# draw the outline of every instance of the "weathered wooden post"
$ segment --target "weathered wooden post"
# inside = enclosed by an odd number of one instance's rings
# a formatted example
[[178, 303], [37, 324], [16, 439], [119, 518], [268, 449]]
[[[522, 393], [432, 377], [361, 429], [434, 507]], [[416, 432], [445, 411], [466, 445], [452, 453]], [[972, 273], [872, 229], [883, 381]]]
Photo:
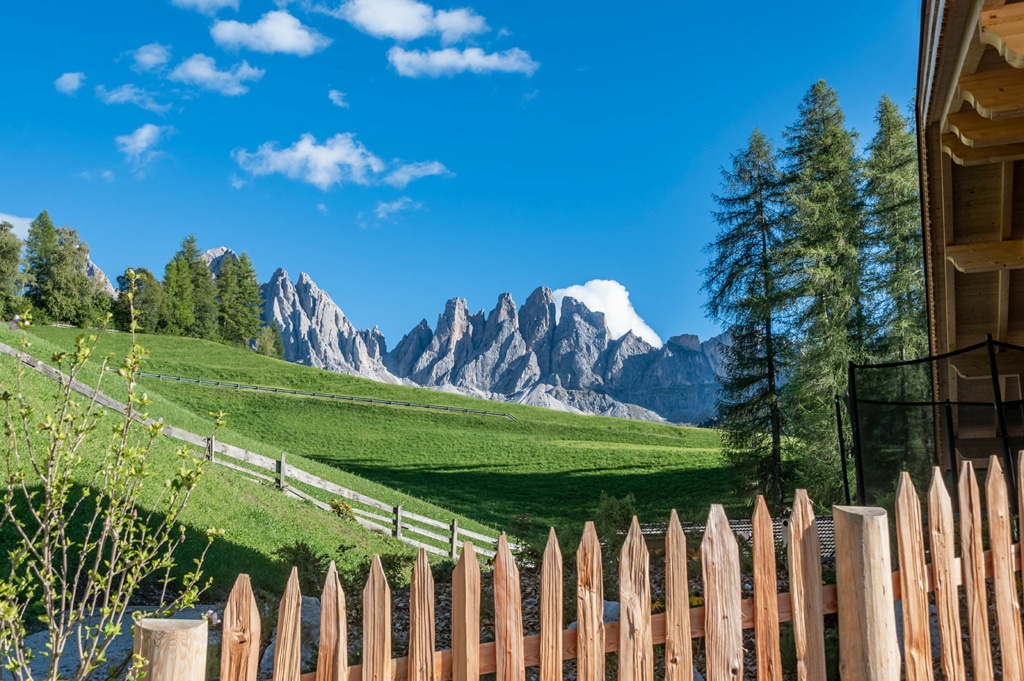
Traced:
[[836, 574], [840, 639], [840, 676], [843, 681], [896, 681], [900, 680], [901, 664], [896, 634], [891, 561], [887, 514], [883, 508], [835, 506], [833, 511], [836, 547]]
[[165, 619], [144, 618], [135, 627], [133, 652], [145, 659], [145, 678], [149, 681], [204, 681], [206, 674], [206, 658], [208, 642], [207, 620]]

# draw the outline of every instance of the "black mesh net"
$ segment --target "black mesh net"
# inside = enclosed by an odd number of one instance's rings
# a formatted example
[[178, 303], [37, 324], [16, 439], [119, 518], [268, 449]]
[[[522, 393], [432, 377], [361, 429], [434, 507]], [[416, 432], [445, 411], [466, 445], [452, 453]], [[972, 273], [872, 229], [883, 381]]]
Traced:
[[[971, 460], [983, 468], [991, 455], [999, 456], [1004, 468], [1014, 471], [1006, 453], [1024, 449], [1024, 403], [1022, 399], [1020, 378], [1024, 370], [1024, 348], [990, 340], [950, 354], [906, 362], [852, 366], [849, 409], [853, 427], [859, 502], [890, 507], [901, 471], [910, 472], [919, 493], [925, 493], [930, 483], [933, 465], [938, 465], [953, 475], [963, 460]], [[948, 379], [950, 401], [938, 402], [933, 395], [933, 376]]]

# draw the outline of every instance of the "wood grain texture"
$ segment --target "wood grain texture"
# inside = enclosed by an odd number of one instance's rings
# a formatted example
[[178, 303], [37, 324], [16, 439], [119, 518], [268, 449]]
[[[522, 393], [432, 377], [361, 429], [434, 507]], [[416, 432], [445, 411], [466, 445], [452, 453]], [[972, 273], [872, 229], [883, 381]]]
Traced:
[[951, 500], [942, 476], [942, 470], [935, 466], [928, 498], [928, 518], [930, 539], [931, 573], [941, 646], [939, 659], [942, 673], [948, 681], [966, 681], [965, 662], [961, 638], [958, 585], [961, 580], [960, 569], [956, 564], [955, 547], [955, 530]]
[[1020, 681], [1024, 676], [1024, 636], [1022, 632], [1021, 609], [1016, 587], [1013, 560], [1012, 522], [1005, 476], [998, 457], [993, 455], [990, 459], [987, 474], [986, 487], [990, 548], [998, 634], [1004, 681]]
[[480, 568], [472, 542], [466, 541], [462, 548], [462, 552], [453, 574], [452, 607], [452, 681], [478, 681], [480, 673]]
[[421, 548], [418, 552], [410, 585], [410, 621], [408, 667], [408, 681], [435, 681], [437, 675], [435, 667], [435, 604], [434, 581], [426, 551]]
[[959, 480], [959, 493], [961, 532], [961, 559], [963, 567], [964, 594], [967, 607], [970, 647], [975, 681], [988, 681], [993, 678], [987, 606], [987, 593], [985, 579], [984, 551], [982, 533], [982, 508], [978, 485], [973, 466], [969, 460], [962, 464]]
[[692, 657], [689, 598], [689, 586], [687, 569], [686, 539], [675, 508], [671, 512], [665, 539], [666, 572], [665, 629], [665, 653], [666, 681], [692, 681]]
[[1017, 118], [997, 120], [986, 118], [973, 110], [962, 111], [950, 113], [947, 118], [950, 131], [958, 136], [965, 145], [972, 147], [981, 147], [1024, 142], [1024, 118]]
[[224, 681], [255, 681], [258, 672], [261, 623], [258, 607], [253, 594], [248, 574], [240, 574], [237, 578], [224, 609], [223, 615], [220, 678]]
[[301, 605], [302, 599], [299, 587], [297, 569], [293, 567], [283, 595], [280, 602], [277, 627], [277, 635], [273, 667], [273, 676], [276, 681], [298, 681], [301, 670]]
[[619, 562], [620, 614], [618, 666], [618, 681], [653, 681], [653, 651], [651, 621], [650, 556], [637, 517], [634, 516], [620, 552]]
[[316, 673], [316, 681], [345, 681], [348, 675], [347, 664], [347, 625], [345, 596], [339, 580], [335, 562], [331, 560], [321, 597], [320, 635]]
[[587, 521], [577, 553], [577, 569], [578, 573], [577, 588], [577, 674], [579, 681], [605, 681], [605, 626], [603, 620], [604, 597], [601, 550], [600, 543], [593, 523]]
[[722, 505], [711, 504], [701, 548], [705, 603], [705, 617], [707, 652], [707, 676], [711, 679], [729, 679], [739, 681], [743, 675], [743, 641], [742, 634], [740, 569], [738, 547]]
[[563, 594], [563, 562], [555, 530], [551, 527], [542, 560], [540, 596], [540, 660], [539, 681], [561, 681], [563, 677], [562, 670]]
[[980, 22], [981, 28], [980, 39], [983, 44], [990, 45], [995, 48], [1008, 64], [1016, 69], [1024, 68], [1024, 9], [1016, 5], [1003, 5], [1005, 6], [986, 8], [981, 14]]
[[779, 630], [776, 559], [772, 520], [763, 496], [758, 495], [752, 520], [753, 529], [752, 540], [754, 571], [753, 577], [755, 618], [754, 622], [758, 681], [781, 681], [782, 675]]
[[895, 509], [904, 633], [904, 657], [906, 665], [906, 677], [907, 681], [933, 679], [930, 633], [927, 573], [920, 502], [917, 492], [908, 472], [904, 471], [900, 475]]
[[946, 247], [946, 257], [958, 271], [971, 274], [975, 273], [1019, 269], [1024, 268], [1024, 240], [1011, 240], [1009, 241], [997, 241], [952, 245]]
[[790, 537], [788, 553], [793, 611], [793, 625], [797, 662], [797, 681], [815, 681], [826, 677], [823, 615], [821, 584], [820, 542], [812, 504], [805, 490], [797, 490], [794, 499], [794, 505], [790, 521]]
[[[854, 679], [862, 681], [900, 681], [900, 657], [896, 634], [893, 585], [887, 513], [881, 508], [834, 506], [833, 511], [836, 547], [836, 576], [839, 606], [840, 652], [840, 674], [842, 679]], [[823, 675], [809, 678], [825, 679]]]
[[208, 640], [207, 620], [163, 619], [143, 618], [134, 628], [133, 653], [144, 658], [145, 679], [149, 681], [205, 681]]
[[977, 112], [984, 117], [995, 120], [1019, 117], [1024, 115], [1024, 72], [1014, 69], [1000, 69], [978, 73], [962, 75], [958, 81], [960, 91]]
[[378, 555], [373, 555], [370, 571], [363, 593], [363, 653], [362, 676], [363, 681], [390, 681], [392, 673], [391, 654], [391, 593]]
[[981, 147], [969, 147], [962, 142], [958, 136], [952, 133], [946, 133], [941, 136], [942, 151], [949, 155], [956, 164], [967, 167], [1020, 160], [1024, 157], [1024, 143], [1019, 143], [996, 145]]
[[525, 681], [525, 667], [523, 659], [523, 633], [521, 595], [519, 573], [505, 535], [499, 537], [498, 548], [494, 566], [495, 637], [496, 651], [497, 681]]

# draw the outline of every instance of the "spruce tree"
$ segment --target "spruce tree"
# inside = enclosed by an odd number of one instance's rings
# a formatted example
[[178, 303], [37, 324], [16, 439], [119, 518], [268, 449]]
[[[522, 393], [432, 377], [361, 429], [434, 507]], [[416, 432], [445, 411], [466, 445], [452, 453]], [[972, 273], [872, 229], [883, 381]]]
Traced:
[[24, 278], [21, 271], [22, 259], [21, 261], [22, 242], [13, 231], [13, 224], [6, 222], [0, 222], [0, 315], [7, 319], [20, 312], [23, 301]]
[[[161, 325], [164, 319], [163, 308], [163, 290], [159, 281], [147, 268], [141, 267], [135, 270], [136, 274], [134, 298], [133, 302], [137, 333], [156, 333], [162, 330]], [[115, 328], [125, 331], [130, 331], [131, 313], [127, 294], [131, 291], [131, 282], [126, 269], [124, 273], [116, 278], [119, 294], [111, 309]]]
[[197, 338], [212, 339], [217, 338], [217, 323], [218, 307], [216, 297], [216, 289], [211, 271], [198, 249], [195, 237], [190, 234], [183, 241], [178, 254], [187, 265], [192, 287], [192, 323], [186, 328], [185, 335]]
[[237, 293], [235, 309], [235, 324], [239, 340], [246, 345], [257, 336], [261, 327], [261, 319], [263, 304], [262, 290], [258, 282], [255, 270], [247, 253], [243, 252], [236, 266], [237, 286]]
[[779, 312], [783, 302], [778, 259], [783, 231], [785, 192], [774, 149], [763, 133], [755, 129], [745, 148], [732, 157], [731, 169], [722, 169], [723, 193], [714, 197], [719, 209], [714, 216], [720, 228], [715, 240], [705, 248], [711, 255], [711, 262], [703, 271], [708, 314], [728, 328], [732, 341], [726, 352], [726, 371], [719, 396], [718, 413], [725, 453], [748, 492], [764, 494], [775, 512], [783, 508], [782, 438], [784, 427], [779, 402], [779, 389], [785, 343], [779, 332]]
[[865, 192], [877, 261], [875, 271], [881, 333], [878, 354], [886, 360], [901, 361], [925, 356], [928, 351], [928, 343], [923, 262], [923, 246], [916, 139], [912, 125], [889, 97], [883, 95], [876, 113], [877, 131], [867, 149], [868, 158], [865, 164]]
[[195, 325], [194, 306], [194, 289], [189, 264], [180, 253], [174, 256], [165, 268], [164, 280], [162, 286], [164, 303], [162, 307], [160, 328], [162, 332], [172, 335], [182, 336], [187, 335], [189, 330]]
[[53, 319], [81, 326], [93, 322], [100, 309], [100, 301], [92, 283], [86, 273], [89, 252], [88, 245], [80, 240], [77, 230], [67, 227], [61, 227], [56, 230], [58, 247], [50, 274], [53, 285], [47, 305], [49, 313]]
[[869, 248], [861, 190], [861, 164], [856, 154], [854, 134], [847, 130], [835, 91], [820, 80], [811, 88], [799, 106], [799, 120], [785, 132], [790, 212], [786, 248], [786, 275], [795, 331], [793, 369], [787, 388], [792, 400], [793, 428], [804, 450], [800, 458], [803, 484], [813, 488], [812, 499], [826, 505], [840, 498], [838, 446], [833, 397], [846, 391], [848, 361], [866, 361], [868, 344], [873, 334], [863, 264]]
[[255, 349], [258, 354], [279, 359], [283, 357], [284, 352], [282, 339], [278, 327], [272, 322], [267, 325], [260, 327], [255, 342]]
[[234, 258], [227, 254], [221, 261], [218, 275], [215, 281], [218, 306], [218, 322], [221, 339], [230, 344], [238, 344], [238, 332], [236, 326], [236, 315], [238, 280], [236, 270], [236, 262]]
[[58, 248], [57, 234], [47, 210], [43, 210], [30, 224], [25, 245], [26, 296], [38, 313], [44, 316], [48, 315], [47, 302], [52, 294], [53, 286], [52, 271]]

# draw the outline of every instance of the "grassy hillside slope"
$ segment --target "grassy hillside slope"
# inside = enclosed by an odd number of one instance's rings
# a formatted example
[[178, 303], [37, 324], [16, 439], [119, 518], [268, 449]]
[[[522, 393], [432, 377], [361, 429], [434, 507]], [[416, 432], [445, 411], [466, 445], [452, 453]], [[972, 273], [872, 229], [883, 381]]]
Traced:
[[[153, 412], [173, 424], [198, 430], [208, 411], [225, 410], [230, 425], [221, 439], [274, 457], [281, 450], [310, 460], [309, 470], [320, 475], [331, 468], [352, 476], [339, 483], [390, 502], [385, 486], [499, 528], [553, 527], [576, 532], [594, 513], [600, 495], [634, 495], [642, 521], [664, 520], [673, 506], [685, 516], [703, 517], [710, 502], [733, 505], [729, 475], [720, 457], [718, 436], [713, 431], [618, 419], [567, 414], [539, 408], [483, 401], [436, 391], [383, 384], [270, 359], [211, 342], [160, 336], [143, 336], [140, 340], [152, 355], [145, 369], [159, 373], [331, 393], [512, 412], [517, 420], [274, 395], [143, 379], [143, 387], [154, 400]], [[41, 327], [32, 331], [39, 358], [47, 359], [50, 348], [69, 346], [77, 330]], [[129, 339], [123, 334], [110, 334], [102, 340], [103, 351], [121, 354]]]

